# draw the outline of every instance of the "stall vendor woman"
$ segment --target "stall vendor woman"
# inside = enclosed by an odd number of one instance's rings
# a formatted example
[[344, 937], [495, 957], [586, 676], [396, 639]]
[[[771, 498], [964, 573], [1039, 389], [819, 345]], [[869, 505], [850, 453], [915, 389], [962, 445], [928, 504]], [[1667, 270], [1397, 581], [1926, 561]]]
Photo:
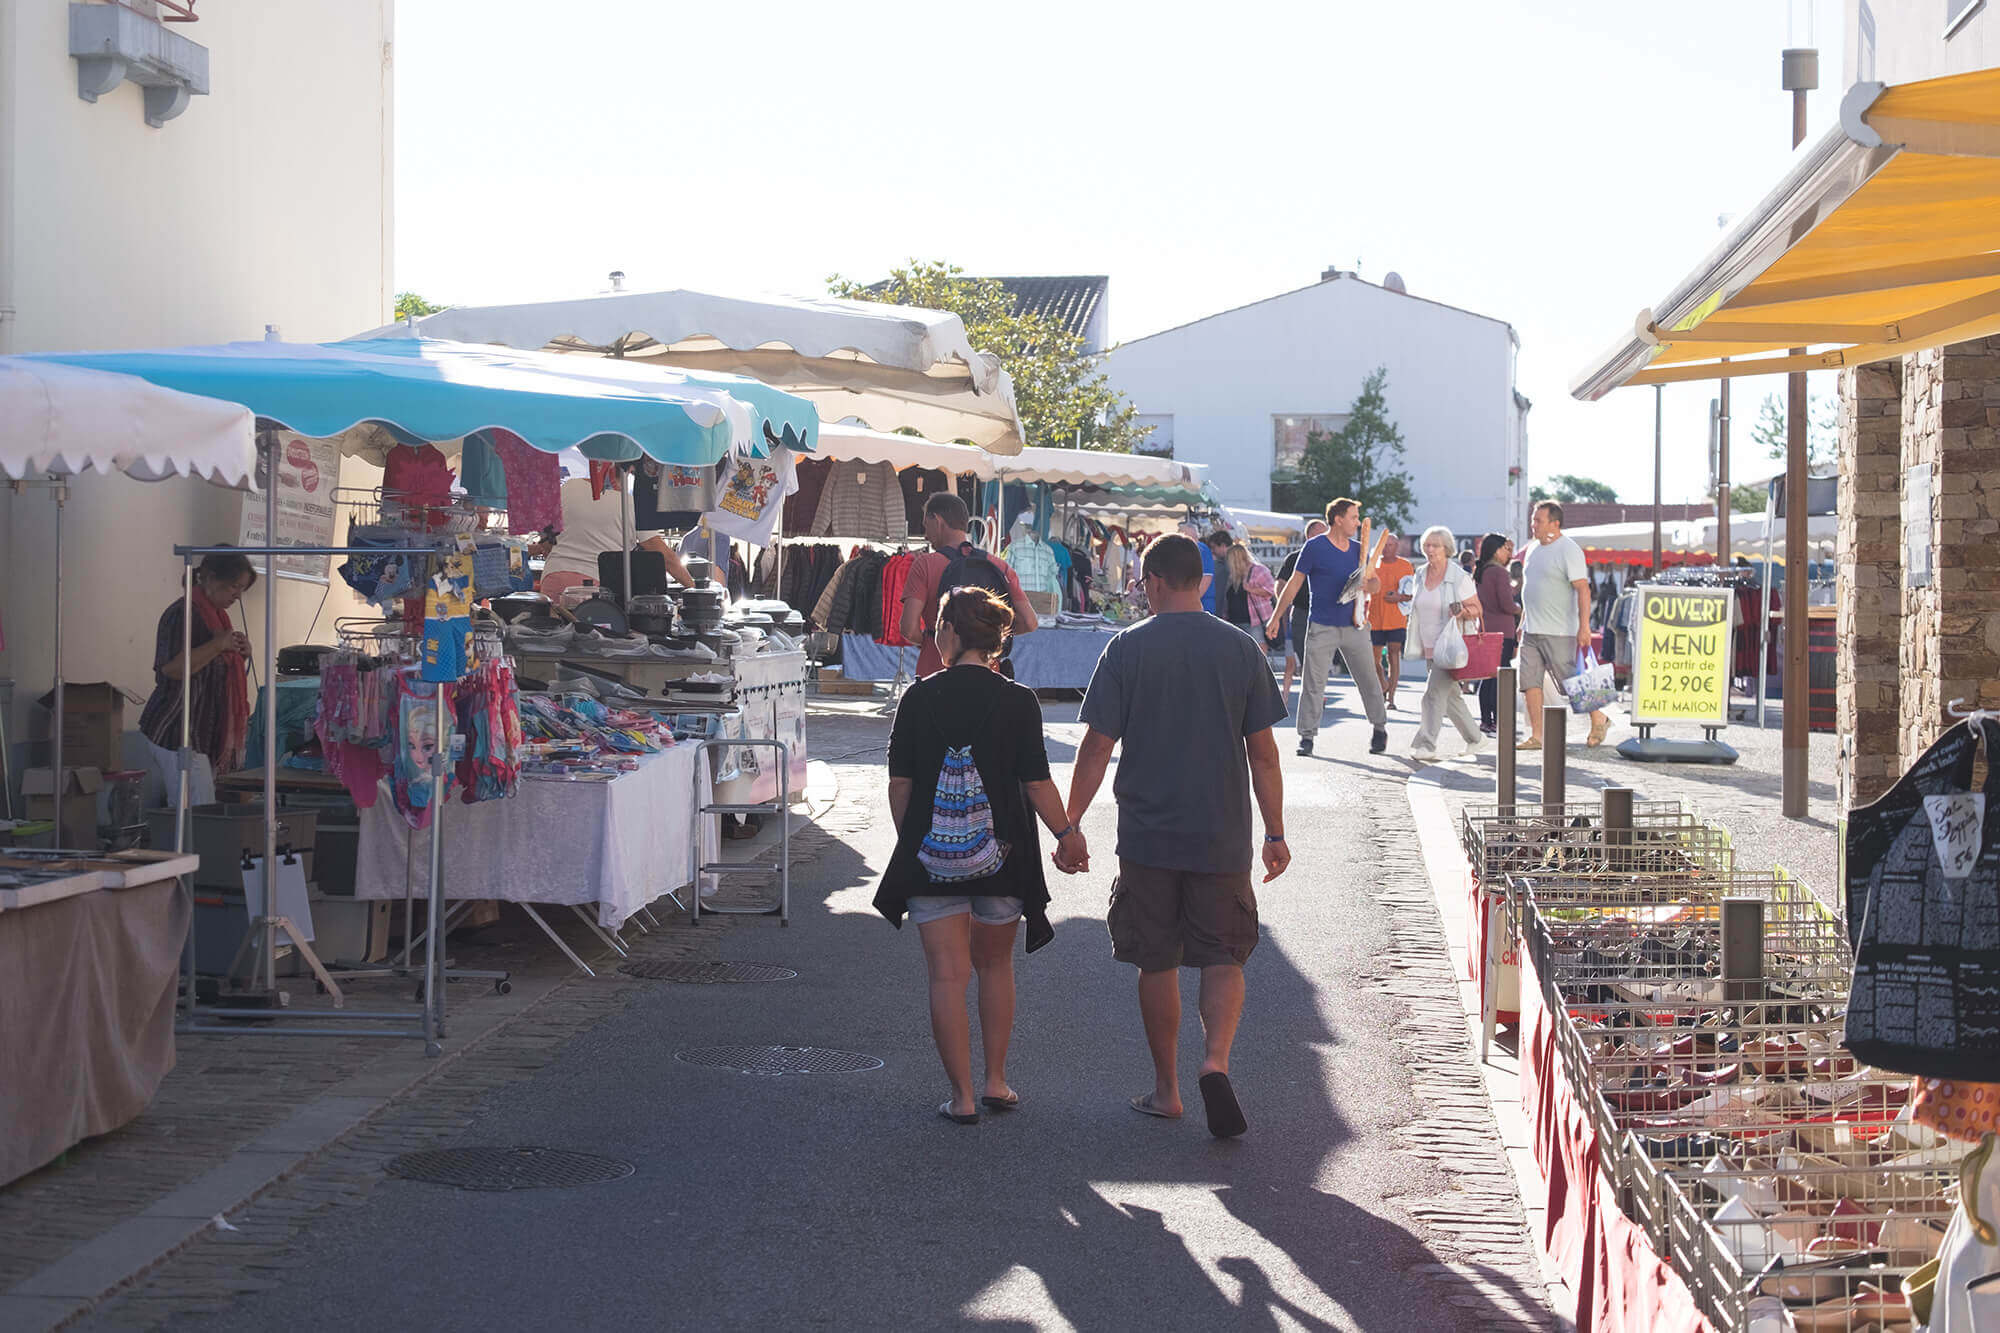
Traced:
[[553, 601], [559, 600], [564, 589], [582, 584], [597, 584], [599, 555], [624, 550], [625, 534], [630, 534], [634, 549], [657, 552], [663, 557], [668, 574], [684, 586], [693, 586], [685, 566], [660, 533], [636, 531], [633, 498], [624, 483], [634, 464], [620, 463], [615, 480], [598, 494], [590, 478], [575, 478], [564, 482], [559, 490], [563, 514], [562, 530], [545, 562], [539, 590]]
[[215, 778], [242, 768], [250, 708], [246, 680], [251, 646], [246, 635], [235, 630], [228, 611], [258, 578], [249, 560], [241, 554], [216, 553], [206, 556], [196, 568], [193, 583], [192, 653], [184, 660], [183, 601], [178, 597], [163, 611], [158, 622], [154, 663], [155, 686], [140, 717], [139, 728], [148, 746], [149, 768], [164, 786], [164, 804], [178, 804], [183, 676], [190, 667], [190, 803], [196, 805], [215, 802]]

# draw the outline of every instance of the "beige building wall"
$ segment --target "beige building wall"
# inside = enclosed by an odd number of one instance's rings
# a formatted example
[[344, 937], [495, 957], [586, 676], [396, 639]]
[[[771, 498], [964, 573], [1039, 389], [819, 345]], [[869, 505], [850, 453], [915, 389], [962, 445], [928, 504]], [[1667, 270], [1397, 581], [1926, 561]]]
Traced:
[[[393, 0], [274, 0], [201, 6], [200, 21], [171, 29], [209, 48], [212, 92], [157, 130], [143, 121], [140, 89], [127, 82], [91, 104], [77, 96], [77, 65], [68, 52], [68, 6], [55, 0], [0, 0], [0, 353], [182, 345], [256, 339], [272, 324], [290, 341], [334, 340], [383, 324], [392, 315]], [[180, 569], [172, 545], [236, 541], [242, 497], [195, 482], [143, 483], [92, 476], [77, 479], [64, 515], [64, 677], [73, 681], [108, 679], [142, 694], [150, 687], [155, 622], [178, 592]], [[0, 493], [1, 676], [14, 679], [9, 741], [45, 734], [46, 715], [30, 705], [51, 683], [54, 507], [47, 492]], [[284, 581], [279, 591], [280, 644], [327, 636], [333, 616], [355, 609], [343, 587]], [[244, 605], [261, 649], [264, 582]], [[349, 462], [342, 484], [371, 485], [374, 470]]]

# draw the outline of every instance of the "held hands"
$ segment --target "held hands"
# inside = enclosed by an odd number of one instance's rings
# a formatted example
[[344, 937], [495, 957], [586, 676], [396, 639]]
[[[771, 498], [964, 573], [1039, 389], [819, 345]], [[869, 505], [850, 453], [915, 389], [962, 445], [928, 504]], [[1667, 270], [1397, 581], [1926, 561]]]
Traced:
[[1285, 872], [1291, 862], [1291, 854], [1288, 844], [1282, 840], [1273, 842], [1267, 839], [1262, 846], [1262, 862], [1266, 871], [1263, 882], [1269, 883]]
[[1087, 872], [1089, 868], [1089, 857], [1087, 844], [1082, 832], [1073, 830], [1059, 841], [1052, 855], [1052, 859], [1057, 868], [1065, 874], [1074, 874]]
[[251, 650], [250, 641], [246, 633], [239, 631], [232, 631], [220, 648], [220, 652], [232, 652], [240, 655], [248, 660]]
[[1593, 642], [1593, 634], [1588, 625], [1583, 625], [1577, 635], [1577, 642], [1580, 650], [1589, 650]]
[[1370, 575], [1362, 581], [1362, 591], [1371, 594], [1379, 592], [1381, 588], [1381, 582], [1378, 576]]

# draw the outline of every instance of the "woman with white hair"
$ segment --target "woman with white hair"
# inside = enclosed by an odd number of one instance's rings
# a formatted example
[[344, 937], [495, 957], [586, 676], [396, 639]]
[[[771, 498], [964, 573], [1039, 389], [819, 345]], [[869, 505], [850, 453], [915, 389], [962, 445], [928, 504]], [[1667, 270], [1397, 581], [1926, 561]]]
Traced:
[[1447, 624], [1456, 619], [1465, 633], [1477, 629], [1481, 604], [1472, 578], [1455, 560], [1456, 541], [1452, 533], [1443, 526], [1431, 526], [1422, 533], [1420, 545], [1427, 562], [1410, 578], [1406, 656], [1424, 658], [1429, 666], [1419, 725], [1410, 756], [1424, 763], [1438, 758], [1435, 747], [1444, 720], [1448, 716], [1464, 740], [1467, 754], [1481, 749], [1485, 742], [1452, 670], [1436, 666], [1434, 655], [1437, 643]]

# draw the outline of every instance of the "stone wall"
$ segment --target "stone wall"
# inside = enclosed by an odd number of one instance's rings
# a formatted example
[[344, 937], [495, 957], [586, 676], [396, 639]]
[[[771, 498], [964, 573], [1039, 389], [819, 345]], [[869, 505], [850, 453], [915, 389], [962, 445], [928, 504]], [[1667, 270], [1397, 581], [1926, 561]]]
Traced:
[[1898, 666], [1901, 618], [1901, 516], [1902, 365], [1892, 361], [1848, 369], [1839, 378], [1840, 442], [1837, 637], [1838, 646], [1837, 731], [1841, 739], [1839, 809], [1873, 801], [1891, 786], [1901, 771]]
[[1901, 461], [1903, 469], [1929, 468], [1932, 497], [1929, 519], [1932, 568], [1928, 587], [1904, 587], [1899, 667], [1901, 678], [1899, 765], [1907, 765], [1944, 730], [1948, 702], [1962, 698], [1981, 707], [2000, 708], [2000, 336], [1923, 352], [1905, 358]]

